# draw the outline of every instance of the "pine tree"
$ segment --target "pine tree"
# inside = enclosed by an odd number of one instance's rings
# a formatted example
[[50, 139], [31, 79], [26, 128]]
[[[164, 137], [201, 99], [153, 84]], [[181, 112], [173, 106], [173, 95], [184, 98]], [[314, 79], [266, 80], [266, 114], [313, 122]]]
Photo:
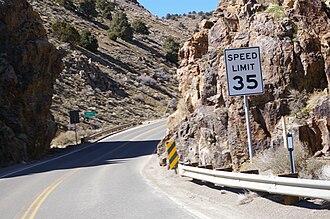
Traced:
[[128, 21], [127, 15], [126, 14], [122, 12], [117, 12], [119, 13], [116, 13], [109, 27], [109, 38], [113, 40], [116, 40], [118, 37], [126, 41], [131, 41], [133, 37], [133, 30], [131, 26]]
[[138, 20], [139, 21], [135, 21], [132, 23], [132, 27], [134, 31], [134, 32], [146, 35], [150, 34], [149, 33], [149, 31], [147, 26], [142, 21]]
[[97, 51], [98, 45], [98, 41], [95, 35], [94, 35], [87, 29], [85, 29], [81, 31], [80, 36], [80, 41], [79, 45], [93, 52]]
[[79, 7], [79, 12], [90, 18], [92, 17], [96, 17], [98, 13], [97, 14], [96, 7], [96, 0], [80, 0]]
[[180, 46], [180, 44], [176, 42], [174, 38], [170, 37], [167, 37], [163, 46], [166, 52], [166, 59], [171, 62], [176, 63], [178, 62], [178, 53]]

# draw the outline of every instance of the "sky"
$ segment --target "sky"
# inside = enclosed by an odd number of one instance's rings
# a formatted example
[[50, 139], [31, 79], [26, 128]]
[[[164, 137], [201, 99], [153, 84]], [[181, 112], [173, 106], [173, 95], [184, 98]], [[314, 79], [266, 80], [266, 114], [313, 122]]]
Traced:
[[196, 11], [197, 12], [202, 11], [207, 12], [215, 10], [217, 5], [220, 1], [221, 0], [139, 0], [137, 1], [141, 4], [148, 10], [152, 13], [157, 15], [158, 17], [162, 17], [166, 16], [167, 13], [174, 14], [180, 14], [187, 13], [192, 11]]

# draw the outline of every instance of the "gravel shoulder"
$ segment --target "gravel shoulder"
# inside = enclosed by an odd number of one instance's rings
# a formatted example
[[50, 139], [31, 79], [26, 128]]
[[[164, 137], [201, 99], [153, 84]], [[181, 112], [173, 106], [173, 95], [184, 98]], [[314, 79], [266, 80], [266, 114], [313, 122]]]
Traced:
[[168, 171], [166, 167], [159, 167], [157, 155], [152, 155], [142, 171], [142, 174], [148, 183], [157, 190], [164, 193], [176, 203], [200, 218], [249, 218], [253, 219], [260, 218], [272, 218], [276, 219], [291, 218], [307, 218], [309, 219], [330, 218], [330, 202], [326, 202], [322, 200], [303, 200], [293, 206], [284, 205], [282, 196], [278, 195], [272, 195], [264, 193], [256, 193], [249, 191], [219, 187], [210, 184], [207, 185], [191, 179], [178, 176], [172, 171]]

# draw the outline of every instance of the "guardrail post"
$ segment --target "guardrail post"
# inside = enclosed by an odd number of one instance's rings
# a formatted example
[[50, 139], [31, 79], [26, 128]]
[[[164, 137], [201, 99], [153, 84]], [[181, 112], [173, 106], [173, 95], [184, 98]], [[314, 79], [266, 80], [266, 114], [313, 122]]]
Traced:
[[251, 174], [259, 174], [259, 170], [247, 170], [243, 171], [240, 171], [240, 173]]
[[[283, 196], [284, 200], [284, 204], [287, 205], [292, 205], [298, 203], [300, 199], [301, 198], [297, 196], [285, 195]], [[288, 174], [283, 174], [277, 176], [281, 177], [298, 178], [298, 173], [292, 173]]]

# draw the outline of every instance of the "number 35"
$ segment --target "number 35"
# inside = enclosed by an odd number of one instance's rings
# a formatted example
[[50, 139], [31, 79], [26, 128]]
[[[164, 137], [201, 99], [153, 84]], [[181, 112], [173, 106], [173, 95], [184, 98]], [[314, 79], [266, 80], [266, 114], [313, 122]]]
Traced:
[[[246, 80], [247, 84], [246, 88], [249, 89], [254, 89], [258, 87], [258, 83], [256, 79], [255, 80], [256, 76], [255, 74], [251, 75], [246, 75]], [[236, 86], [232, 87], [236, 90], [241, 90], [245, 87], [244, 80], [242, 76], [236, 76], [232, 78], [238, 83], [236, 84], [239, 86], [234, 85]]]

